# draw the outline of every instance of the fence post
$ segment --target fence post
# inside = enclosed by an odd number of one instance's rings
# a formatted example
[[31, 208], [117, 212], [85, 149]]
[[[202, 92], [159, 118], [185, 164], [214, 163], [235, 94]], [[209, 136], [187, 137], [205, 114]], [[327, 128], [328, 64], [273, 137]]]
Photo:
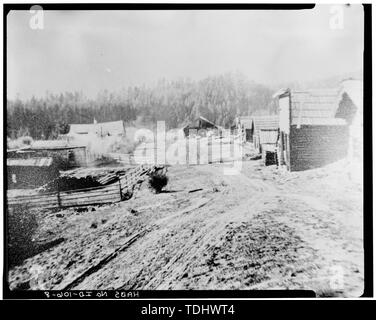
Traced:
[[57, 195], [58, 207], [61, 208], [61, 204], [60, 189], [60, 184], [58, 180], [57, 187], [58, 191], [57, 189]]
[[220, 157], [219, 162], [222, 163], [223, 163], [223, 158], [222, 154], [223, 150], [223, 145], [222, 140], [221, 138], [219, 143], [220, 149], [219, 147], [220, 151]]
[[119, 190], [120, 198], [120, 202], [122, 199], [122, 192], [121, 185], [121, 181], [120, 177], [118, 177], [119, 185]]

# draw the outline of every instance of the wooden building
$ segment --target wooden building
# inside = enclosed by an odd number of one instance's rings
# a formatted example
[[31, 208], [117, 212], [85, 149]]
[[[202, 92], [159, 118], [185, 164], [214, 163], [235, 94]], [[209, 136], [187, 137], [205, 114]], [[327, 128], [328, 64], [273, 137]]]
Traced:
[[54, 163], [62, 170], [68, 169], [76, 167], [87, 166], [87, 154], [86, 147], [82, 146], [70, 145], [66, 141], [58, 140], [41, 140], [39, 141], [35, 141], [30, 147], [26, 147], [21, 149], [10, 152], [8, 152], [7, 157], [11, 158], [28, 159], [38, 157], [50, 157], [54, 159]]
[[26, 189], [38, 187], [43, 185], [59, 176], [59, 172], [57, 164], [54, 161], [52, 157], [34, 157], [25, 159], [19, 158], [7, 158], [7, 175], [8, 189]]
[[118, 121], [114, 121], [98, 123], [99, 122], [94, 121], [94, 123], [84, 124], [70, 124], [70, 129], [68, 135], [67, 133], [68, 139], [73, 138], [77, 136], [94, 135], [99, 137], [116, 136], [124, 136], [126, 134], [124, 121], [120, 120]]
[[279, 130], [277, 129], [261, 129], [259, 133], [259, 140], [262, 157], [263, 161], [265, 165], [277, 164], [277, 150], [278, 144]]
[[260, 130], [278, 130], [279, 122], [279, 117], [276, 115], [270, 115], [268, 116], [240, 116], [235, 119], [237, 126], [238, 133], [241, 133], [243, 142], [249, 142], [254, 144], [255, 148], [261, 152], [260, 139]]
[[343, 95], [336, 89], [297, 91], [288, 90], [279, 91], [275, 96], [278, 100], [279, 106], [279, 125], [280, 129], [278, 153], [278, 158], [280, 165], [286, 165], [289, 171], [294, 171], [304, 170], [322, 166], [336, 161], [346, 156], [348, 147], [350, 112], [352, 108], [347, 100], [345, 104]]
[[56, 162], [59, 165], [60, 169], [67, 169], [77, 167], [83, 167], [87, 165], [87, 155], [85, 146], [77, 146], [55, 147], [48, 148], [36, 147], [31, 146], [30, 150], [35, 152], [35, 155], [53, 157]]
[[235, 119], [238, 134], [241, 133], [243, 142], [253, 142], [252, 130], [253, 126], [253, 117], [251, 116], [240, 116]]
[[212, 133], [218, 134], [219, 133], [221, 128], [219, 126], [202, 116], [200, 116], [195, 120], [184, 126], [183, 125], [183, 129], [185, 137], [188, 137], [193, 135], [206, 136], [208, 135], [209, 131], [214, 132]]
[[257, 116], [253, 117], [253, 123], [251, 132], [253, 144], [254, 144], [255, 149], [262, 153], [262, 146], [260, 142], [260, 134], [261, 130], [276, 132], [278, 132], [279, 124], [279, 119], [278, 115], [272, 115], [268, 116]]

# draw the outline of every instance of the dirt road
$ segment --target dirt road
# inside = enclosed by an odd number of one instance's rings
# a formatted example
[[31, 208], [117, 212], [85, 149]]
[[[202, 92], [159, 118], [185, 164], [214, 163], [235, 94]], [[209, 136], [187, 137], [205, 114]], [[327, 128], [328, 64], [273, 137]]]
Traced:
[[363, 289], [362, 189], [343, 174], [343, 170], [330, 167], [299, 173], [285, 173], [274, 166], [265, 167], [258, 161], [243, 162], [241, 175], [223, 175], [224, 164], [192, 166], [174, 166], [169, 168], [170, 181], [166, 193], [152, 194], [145, 186], [129, 201], [87, 212], [65, 211], [59, 215], [44, 215], [38, 234], [40, 238], [64, 236], [65, 242], [25, 261], [24, 265], [11, 269], [10, 282], [13, 287], [30, 280], [32, 266], [43, 266], [37, 285], [48, 289], [62, 289], [86, 269], [97, 262], [122, 244], [127, 237], [140, 230], [150, 227], [148, 232], [110, 262], [78, 284], [77, 289], [313, 289], [320, 295], [360, 296]]

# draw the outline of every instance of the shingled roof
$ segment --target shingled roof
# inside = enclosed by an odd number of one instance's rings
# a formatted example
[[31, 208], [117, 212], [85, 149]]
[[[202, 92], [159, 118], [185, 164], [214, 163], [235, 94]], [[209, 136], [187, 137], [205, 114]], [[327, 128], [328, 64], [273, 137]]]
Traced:
[[253, 120], [254, 128], [257, 134], [261, 129], [272, 129], [277, 130], [279, 127], [279, 116], [277, 115], [272, 115], [270, 116], [259, 116], [253, 117]]
[[221, 127], [217, 125], [213, 122], [202, 116], [200, 116], [195, 119], [196, 120], [191, 121], [187, 121], [183, 123], [182, 128], [193, 127], [197, 127], [199, 126], [199, 122], [202, 121], [214, 127], [219, 128]]
[[77, 148], [81, 148], [85, 146], [72, 144], [64, 140], [35, 140], [29, 147], [25, 148], [26, 151], [31, 150], [47, 150], [51, 149], [52, 150], [70, 149]]
[[253, 125], [253, 117], [251, 116], [239, 116], [237, 119], [238, 123], [245, 129], [252, 129]]
[[113, 135], [120, 135], [124, 133], [125, 133], [124, 122], [121, 120], [117, 121], [114, 121], [98, 123], [86, 124], [70, 124], [70, 130], [68, 134], [68, 135], [87, 134]]
[[12, 158], [8, 158], [7, 161], [7, 166], [24, 166], [43, 167], [47, 167], [51, 166], [53, 162], [53, 158], [51, 157], [36, 157], [34, 158], [22, 159]]
[[340, 89], [314, 89], [312, 90], [306, 90], [302, 91], [298, 90], [285, 91], [285, 93], [290, 92], [291, 102], [291, 125], [341, 125], [346, 124], [346, 120], [339, 118], [335, 118], [336, 112], [339, 106], [340, 96]]

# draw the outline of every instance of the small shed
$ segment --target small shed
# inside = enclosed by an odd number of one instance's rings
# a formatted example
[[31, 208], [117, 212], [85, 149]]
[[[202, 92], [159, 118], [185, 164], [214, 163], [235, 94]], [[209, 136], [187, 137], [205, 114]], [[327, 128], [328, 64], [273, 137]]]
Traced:
[[33, 188], [41, 186], [50, 181], [58, 177], [59, 173], [58, 167], [54, 161], [52, 157], [35, 157], [26, 159], [18, 158], [7, 158], [7, 175], [8, 189], [26, 189]]
[[251, 116], [241, 116], [237, 117], [235, 121], [236, 121], [238, 133], [241, 133], [242, 135], [242, 140], [244, 141], [251, 142], [252, 144], [253, 140], [252, 132], [253, 126], [253, 117]]
[[183, 129], [185, 137], [188, 137], [194, 135], [207, 136], [209, 131], [216, 133], [220, 132], [220, 127], [211, 121], [202, 116], [200, 116], [195, 120], [184, 126], [183, 125]]
[[83, 166], [87, 166], [87, 155], [86, 146], [72, 145], [65, 141], [59, 140], [39, 140], [41, 141], [36, 141], [28, 148], [21, 151], [22, 155], [24, 153], [26, 158], [31, 156], [34, 157], [52, 157], [60, 169], [66, 169]]
[[277, 162], [277, 153], [278, 139], [279, 133], [278, 129], [261, 129], [259, 133], [259, 139], [262, 157], [263, 160], [265, 165], [276, 164]]
[[254, 146], [260, 153], [262, 152], [262, 148], [260, 140], [260, 134], [261, 130], [263, 130], [269, 132], [274, 132], [274, 136], [276, 131], [277, 132], [278, 132], [279, 124], [279, 116], [277, 115], [272, 115], [268, 116], [256, 116], [252, 118], [253, 123], [251, 133]]
[[299, 91], [295, 91], [288, 89], [275, 95], [278, 100], [280, 116], [279, 115], [280, 127], [278, 158], [280, 165], [286, 165], [289, 171], [295, 171], [304, 170], [322, 166], [338, 160], [345, 157], [347, 153], [349, 134], [349, 129], [347, 116], [347, 112], [341, 112], [341, 97], [340, 90], [336, 89], [309, 90]]

